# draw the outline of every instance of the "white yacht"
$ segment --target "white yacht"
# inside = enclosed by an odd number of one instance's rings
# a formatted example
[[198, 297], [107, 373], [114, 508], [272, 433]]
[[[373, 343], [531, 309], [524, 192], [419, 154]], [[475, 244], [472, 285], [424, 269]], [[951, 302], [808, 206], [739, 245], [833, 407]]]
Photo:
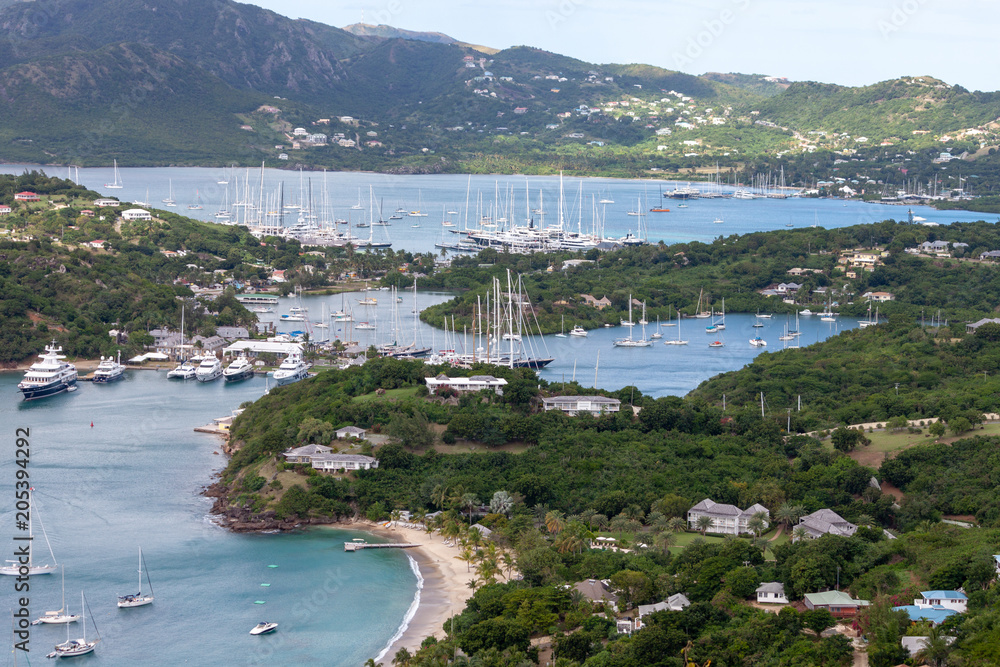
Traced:
[[585, 337], [589, 334], [586, 329], [579, 325], [575, 325], [570, 331], [568, 335], [576, 337]]
[[225, 382], [234, 382], [246, 379], [252, 378], [254, 374], [254, 368], [252, 364], [245, 354], [241, 354], [223, 370], [223, 375]]
[[181, 379], [186, 380], [195, 379], [198, 368], [188, 360], [184, 360], [177, 366], [167, 373], [167, 379]]
[[64, 567], [62, 569], [62, 604], [59, 610], [47, 611], [39, 618], [31, 622], [32, 625], [45, 624], [64, 624], [76, 622], [80, 619], [80, 615], [70, 614], [65, 601], [65, 590]]
[[196, 379], [200, 382], [208, 382], [213, 381], [222, 376], [223, 371], [221, 361], [213, 355], [209, 355], [201, 361], [196, 372]]
[[40, 360], [31, 366], [18, 386], [25, 400], [37, 399], [61, 393], [76, 385], [78, 373], [75, 366], [65, 361], [65, 356], [61, 354], [63, 347], [57, 346], [54, 339], [51, 344], [45, 347], [45, 353], [40, 355]]
[[114, 357], [109, 356], [106, 358], [102, 356], [99, 364], [93, 375], [93, 383], [109, 383], [118, 380], [123, 379], [124, 375], [125, 366], [120, 363], [120, 349], [118, 355], [117, 361]]
[[273, 376], [278, 386], [290, 384], [305, 378], [309, 367], [303, 359], [301, 353], [297, 352], [292, 352], [284, 359], [279, 368], [274, 371]]

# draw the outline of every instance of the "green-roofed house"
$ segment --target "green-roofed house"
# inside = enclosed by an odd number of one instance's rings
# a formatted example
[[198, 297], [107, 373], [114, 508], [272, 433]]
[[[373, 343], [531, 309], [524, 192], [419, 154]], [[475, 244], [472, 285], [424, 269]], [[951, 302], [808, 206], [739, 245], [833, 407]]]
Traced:
[[849, 594], [839, 591], [826, 591], [817, 593], [811, 593], [804, 596], [805, 605], [809, 610], [824, 608], [828, 610], [835, 618], [852, 617], [856, 615], [859, 607], [865, 607], [870, 605], [869, 601], [852, 599]]

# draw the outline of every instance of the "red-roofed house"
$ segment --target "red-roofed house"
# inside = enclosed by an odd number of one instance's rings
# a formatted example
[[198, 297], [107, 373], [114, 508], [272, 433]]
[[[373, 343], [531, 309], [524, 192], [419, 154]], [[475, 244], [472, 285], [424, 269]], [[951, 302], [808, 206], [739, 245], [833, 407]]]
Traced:
[[94, 211], [93, 211], [89, 209], [85, 209], [80, 212], [81, 217], [82, 216], [87, 217], [94, 217]]
[[40, 196], [33, 192], [28, 191], [24, 191], [14, 195], [14, 199], [17, 201], [40, 201]]
[[6, 205], [0, 205], [0, 215], [6, 215], [11, 213], [11, 207]]
[[106, 242], [105, 240], [96, 240], [89, 242], [90, 246], [95, 249], [103, 249]]

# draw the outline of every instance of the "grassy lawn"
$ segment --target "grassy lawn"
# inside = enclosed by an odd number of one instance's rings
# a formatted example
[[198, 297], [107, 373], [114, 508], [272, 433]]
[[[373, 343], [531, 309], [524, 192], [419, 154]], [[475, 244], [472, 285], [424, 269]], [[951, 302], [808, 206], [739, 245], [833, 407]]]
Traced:
[[498, 452], [505, 452], [515, 454], [520, 454], [530, 449], [530, 446], [522, 442], [507, 443], [499, 446], [491, 447], [473, 441], [459, 440], [453, 445], [441, 443], [435, 443], [434, 448], [438, 453], [445, 454], [462, 454], [473, 453], [480, 454]]
[[417, 387], [406, 387], [404, 388], [387, 390], [384, 394], [380, 396], [375, 393], [371, 393], [352, 398], [354, 402], [366, 402], [376, 400], [392, 400], [416, 396]]
[[[1000, 424], [985, 424], [959, 436], [948, 435], [938, 440], [926, 432], [926, 427], [923, 433], [911, 433], [904, 431], [893, 433], [886, 431], [878, 431], [865, 434], [871, 441], [870, 445], [853, 450], [849, 455], [863, 465], [878, 467], [885, 458], [892, 458], [902, 451], [918, 445], [927, 444], [938, 442], [947, 444], [962, 439], [979, 435], [985, 436], [1000, 435]], [[833, 447], [832, 442], [828, 440], [823, 444], [832, 451]]]

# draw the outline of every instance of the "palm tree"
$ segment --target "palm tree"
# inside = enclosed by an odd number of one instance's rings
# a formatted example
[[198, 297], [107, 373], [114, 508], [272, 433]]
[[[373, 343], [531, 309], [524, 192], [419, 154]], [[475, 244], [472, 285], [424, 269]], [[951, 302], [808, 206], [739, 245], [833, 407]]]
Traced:
[[505, 491], [501, 490], [494, 493], [490, 503], [490, 508], [491, 512], [504, 515], [509, 517], [514, 505], [514, 501], [511, 495]]
[[462, 550], [458, 556], [454, 557], [467, 563], [467, 572], [471, 570], [471, 564], [475, 559], [475, 554], [472, 548], [467, 546]]
[[668, 522], [668, 527], [671, 531], [676, 533], [685, 532], [688, 526], [687, 522], [681, 517], [671, 517]]
[[775, 513], [775, 520], [789, 528], [794, 524], [804, 515], [805, 511], [802, 506], [796, 506], [789, 503], [783, 503]]
[[559, 537], [555, 543], [556, 550], [560, 553], [575, 553], [578, 549], [582, 551], [583, 541], [574, 531], [566, 530]]
[[674, 534], [670, 532], [660, 532], [655, 539], [655, 544], [665, 553], [669, 553], [669, 548], [674, 545], [676, 538]]
[[513, 555], [508, 551], [503, 551], [500, 557], [500, 562], [504, 569], [506, 579], [510, 581], [511, 574], [516, 565]]
[[472, 493], [465, 493], [462, 497], [461, 502], [462, 506], [468, 508], [469, 514], [469, 525], [472, 526], [473, 512], [474, 508], [480, 504], [478, 497]]
[[857, 517], [857, 525], [862, 526], [870, 527], [874, 524], [874, 520], [871, 516], [866, 514], [862, 514]]
[[600, 513], [596, 513], [591, 516], [589, 521], [590, 525], [599, 530], [608, 527], [608, 519], [606, 515]]
[[440, 509], [444, 509], [445, 503], [449, 495], [448, 487], [440, 484], [435, 486], [431, 493], [431, 501]]
[[405, 647], [399, 649], [396, 653], [392, 661], [392, 664], [400, 667], [407, 667], [410, 663], [412, 656]]
[[700, 515], [696, 520], [696, 526], [701, 532], [703, 536], [707, 534], [707, 530], [712, 527], [714, 522], [712, 518], [706, 515]]
[[463, 505], [463, 500], [466, 493], [464, 486], [460, 484], [453, 488], [448, 498], [448, 503], [454, 507], [459, 507]]
[[390, 523], [394, 526], [397, 524], [402, 515], [399, 510], [392, 510], [390, 513]]
[[747, 526], [753, 533], [755, 537], [759, 537], [761, 532], [766, 526], [765, 514], [762, 512], [756, 512], [748, 521]]
[[793, 530], [792, 534], [793, 542], [805, 539], [809, 537], [809, 532], [802, 526], [798, 526]]
[[549, 533], [556, 535], [564, 529], [565, 525], [564, 517], [563, 513], [556, 510], [552, 510], [545, 515], [544, 522]]
[[935, 667], [942, 667], [947, 664], [952, 648], [947, 636], [944, 633], [939, 626], [934, 626], [928, 632], [924, 642], [924, 647], [916, 654], [915, 658], [919, 661], [932, 664]]
[[468, 531], [468, 542], [471, 546], [475, 548], [479, 547], [483, 543], [483, 539], [481, 531], [477, 528], [472, 527]]

